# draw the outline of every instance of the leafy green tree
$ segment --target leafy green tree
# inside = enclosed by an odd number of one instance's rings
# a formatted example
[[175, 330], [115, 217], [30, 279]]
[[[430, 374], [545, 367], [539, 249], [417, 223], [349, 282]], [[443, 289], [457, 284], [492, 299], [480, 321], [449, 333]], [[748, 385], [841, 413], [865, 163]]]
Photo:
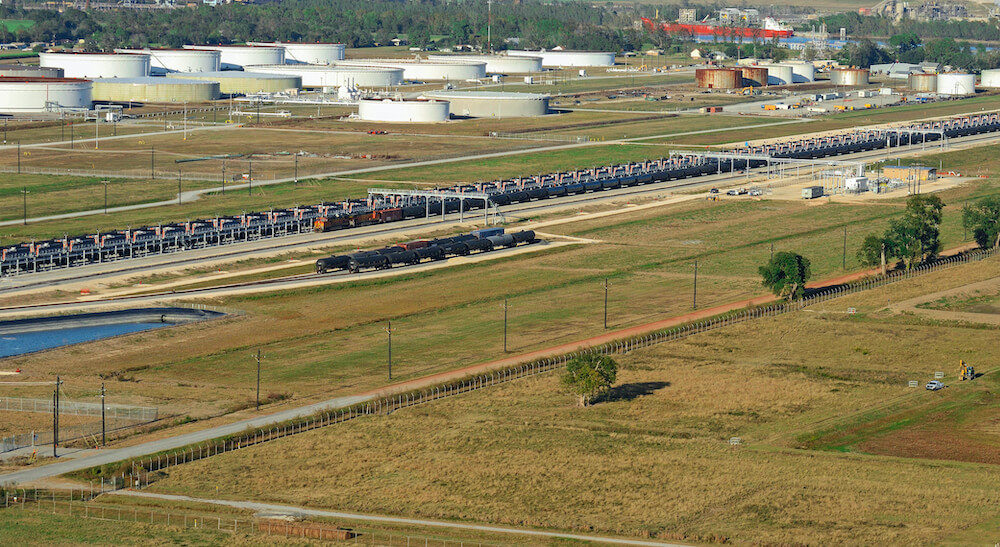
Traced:
[[862, 265], [873, 267], [880, 266], [882, 275], [887, 274], [887, 249], [891, 249], [891, 245], [884, 236], [880, 237], [874, 234], [869, 234], [864, 240], [857, 252], [857, 258]]
[[561, 381], [568, 391], [578, 396], [580, 406], [586, 406], [608, 390], [616, 382], [618, 366], [615, 360], [608, 356], [591, 353], [586, 353], [569, 361], [566, 372]]
[[995, 248], [1000, 248], [1000, 196], [994, 195], [985, 197], [971, 205], [966, 205], [963, 209], [963, 225], [972, 232], [977, 243], [982, 249]]
[[776, 295], [780, 297], [786, 297], [790, 300], [801, 297], [805, 291], [805, 284], [811, 276], [810, 261], [806, 258], [796, 253], [784, 251], [777, 253], [769, 260], [768, 264], [759, 268], [759, 272], [762, 278], [763, 285], [771, 290]]

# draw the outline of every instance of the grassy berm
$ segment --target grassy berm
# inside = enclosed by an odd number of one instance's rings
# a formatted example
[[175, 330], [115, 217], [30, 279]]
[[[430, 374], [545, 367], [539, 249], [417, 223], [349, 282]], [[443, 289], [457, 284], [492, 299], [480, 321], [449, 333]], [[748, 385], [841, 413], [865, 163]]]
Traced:
[[[965, 284], [971, 279], [998, 275], [996, 259], [941, 271], [887, 288], [830, 301], [818, 308], [699, 335], [622, 356], [618, 384], [606, 400], [584, 409], [560, 389], [558, 376], [550, 375], [293, 437], [173, 469], [153, 490], [207, 497], [261, 500], [372, 513], [448, 519], [688, 541], [778, 543], [901, 544], [996, 541], [996, 468], [935, 441], [936, 432], [949, 431], [951, 443], [996, 452], [1000, 444], [995, 404], [989, 404], [999, 375], [989, 367], [1000, 359], [994, 330], [977, 325], [926, 322], [915, 316], [884, 311], [884, 301]], [[928, 381], [938, 369], [946, 372], [949, 388], [938, 393], [906, 387], [909, 380]], [[973, 360], [985, 375], [971, 384], [956, 381], [959, 358]], [[895, 427], [878, 427], [878, 419], [900, 413], [910, 420]], [[893, 441], [900, 432], [909, 433], [903, 444]], [[730, 437], [741, 437], [742, 445], [731, 446]]]

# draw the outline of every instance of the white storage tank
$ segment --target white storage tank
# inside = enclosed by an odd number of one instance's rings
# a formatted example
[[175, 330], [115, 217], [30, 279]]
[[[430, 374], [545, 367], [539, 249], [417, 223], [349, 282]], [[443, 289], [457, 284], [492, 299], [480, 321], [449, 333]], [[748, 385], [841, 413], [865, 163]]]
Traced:
[[205, 49], [201, 50], [193, 49], [116, 49], [115, 53], [132, 53], [149, 54], [152, 74], [164, 74], [170, 72], [212, 72], [221, 70], [221, 51]]
[[235, 45], [206, 45], [202, 46], [194, 45], [185, 45], [183, 49], [210, 49], [220, 51], [221, 70], [242, 70], [244, 66], [252, 65], [283, 64], [285, 60], [285, 51], [283, 47], [269, 46]]
[[35, 65], [24, 65], [18, 64], [4, 65], [0, 64], [0, 76], [12, 77], [39, 78], [63, 78], [65, 75], [63, 69], [54, 67], [42, 67]]
[[485, 69], [487, 74], [503, 74], [539, 72], [543, 70], [541, 57], [494, 55], [429, 55], [428, 60], [451, 60], [476, 61], [486, 63]]
[[782, 63], [792, 66], [792, 71], [793, 83], [809, 83], [815, 81], [815, 65], [810, 62], [790, 62], [788, 63]]
[[84, 109], [89, 109], [92, 105], [92, 82], [84, 79], [64, 78], [15, 77], [0, 77], [0, 112], [9, 114]]
[[794, 83], [794, 75], [792, 66], [781, 64], [770, 64], [768, 65], [762, 65], [768, 70], [768, 85], [789, 85]]
[[967, 73], [942, 73], [938, 75], [937, 88], [937, 93], [945, 95], [969, 95], [975, 93], [975, 75]]
[[63, 68], [65, 78], [127, 78], [148, 76], [150, 72], [150, 56], [144, 53], [128, 54], [51, 52], [44, 52], [39, 54], [39, 64], [43, 67]]
[[144, 78], [129, 78], [95, 79], [93, 83], [93, 99], [99, 101], [154, 103], [199, 103], [218, 99], [220, 95], [220, 86], [218, 82], [203, 80], [196, 80], [180, 78], [146, 77]]
[[860, 86], [869, 85], [870, 81], [870, 70], [865, 68], [852, 68], [847, 67], [843, 68], [835, 68], [830, 71], [830, 81], [832, 85], [845, 86]]
[[611, 52], [589, 51], [555, 50], [526, 51], [522, 50], [510, 50], [507, 55], [514, 56], [542, 57], [542, 66], [549, 67], [606, 67], [615, 65], [615, 54]]
[[343, 67], [312, 65], [284, 65], [265, 65], [245, 67], [247, 71], [261, 73], [294, 75], [302, 78], [302, 87], [309, 88], [339, 87], [345, 85], [357, 88], [382, 88], [398, 86], [403, 83], [403, 70], [398, 68], [378, 67]]
[[526, 93], [477, 91], [434, 91], [424, 93], [424, 97], [445, 100], [450, 103], [449, 107], [451, 116], [458, 116], [496, 118], [527, 117], [542, 116], [548, 113], [549, 95]]
[[436, 61], [413, 59], [361, 59], [355, 60], [338, 61], [335, 66], [342, 67], [356, 66], [367, 67], [398, 68], [403, 69], [403, 78], [408, 81], [445, 80], [460, 81], [484, 78], [486, 74], [486, 63], [479, 61]]
[[1000, 69], [991, 69], [987, 70], [983, 70], [981, 74], [981, 81], [980, 86], [988, 88], [1000, 88]]
[[260, 46], [280, 47], [284, 49], [285, 62], [289, 64], [300, 64], [329, 65], [345, 58], [346, 50], [346, 45], [339, 43], [300, 43], [292, 42], [288, 43], [276, 42], [250, 42], [249, 45]]
[[413, 122], [426, 123], [443, 122], [447, 120], [449, 115], [449, 105], [447, 101], [432, 99], [362, 99], [359, 103], [359, 118], [368, 121], [397, 122]]
[[165, 76], [169, 78], [176, 78], [209, 81], [219, 83], [219, 93], [230, 95], [244, 95], [258, 93], [275, 93], [301, 88], [301, 78], [295, 75], [287, 74], [273, 74], [239, 71], [221, 71], [219, 72], [195, 73], [170, 73]]

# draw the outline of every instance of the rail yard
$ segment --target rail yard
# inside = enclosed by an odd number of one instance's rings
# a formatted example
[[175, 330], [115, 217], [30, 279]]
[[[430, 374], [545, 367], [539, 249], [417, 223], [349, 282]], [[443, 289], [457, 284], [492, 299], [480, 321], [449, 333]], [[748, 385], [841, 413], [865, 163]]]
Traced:
[[[0, 423], [0, 538], [7, 543], [358, 543], [368, 545], [712, 544], [899, 544], [996, 542], [995, 465], [1000, 465], [998, 348], [990, 334], [1000, 325], [1000, 79], [988, 53], [1000, 40], [937, 64], [920, 38], [826, 38], [828, 7], [727, 8], [523, 2], [422, 3], [373, 1], [357, 11], [307, 0], [186, 7], [168, 2], [77, 9], [95, 36], [26, 42], [7, 60], [4, 33], [50, 7], [0, 7]], [[121, 10], [150, 28], [175, 18], [178, 27], [154, 38], [117, 28]], [[454, 24], [425, 35], [421, 10]], [[278, 26], [233, 17], [260, 12], [284, 21]]]

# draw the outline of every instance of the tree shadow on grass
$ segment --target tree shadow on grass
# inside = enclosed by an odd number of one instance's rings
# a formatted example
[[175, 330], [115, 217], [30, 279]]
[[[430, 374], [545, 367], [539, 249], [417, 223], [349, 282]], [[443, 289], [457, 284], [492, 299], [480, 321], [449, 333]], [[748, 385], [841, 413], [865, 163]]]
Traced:
[[623, 384], [612, 388], [601, 398], [601, 402], [630, 401], [642, 396], [650, 395], [656, 391], [671, 386], [670, 382], [661, 382], [642, 382]]

